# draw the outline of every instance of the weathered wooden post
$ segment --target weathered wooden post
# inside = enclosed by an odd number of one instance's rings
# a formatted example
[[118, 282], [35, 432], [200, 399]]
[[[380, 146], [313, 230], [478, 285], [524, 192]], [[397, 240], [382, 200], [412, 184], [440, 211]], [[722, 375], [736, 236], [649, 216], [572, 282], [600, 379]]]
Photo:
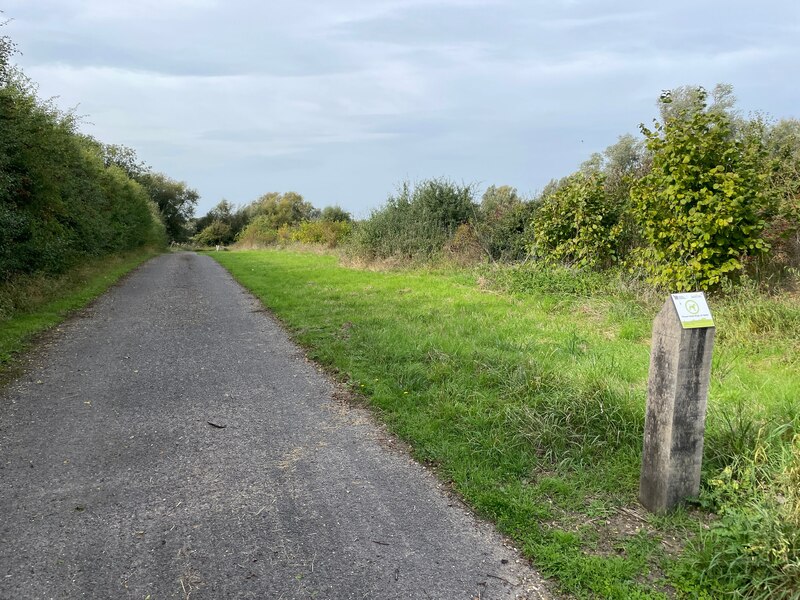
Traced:
[[699, 494], [708, 388], [710, 379], [711, 361], [715, 330], [712, 316], [702, 292], [670, 295], [654, 320], [650, 363], [642, 465], [640, 480], [639, 499], [642, 505], [652, 512], [659, 514], [667, 513], [683, 500]]

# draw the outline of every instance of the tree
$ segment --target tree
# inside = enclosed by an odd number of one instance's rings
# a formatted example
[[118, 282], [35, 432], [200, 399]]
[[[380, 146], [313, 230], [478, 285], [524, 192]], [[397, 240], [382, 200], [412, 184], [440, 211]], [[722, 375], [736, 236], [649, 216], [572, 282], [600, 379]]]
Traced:
[[134, 149], [123, 145], [111, 144], [99, 144], [104, 163], [108, 167], [114, 165], [122, 169], [132, 179], [138, 180], [151, 171], [150, 167], [145, 163], [139, 159]]
[[319, 219], [322, 221], [331, 222], [351, 222], [352, 218], [349, 212], [346, 211], [338, 205], [324, 207], [320, 213]]
[[708, 92], [701, 86], [682, 86], [669, 90], [664, 90], [660, 96], [658, 106], [662, 122], [679, 119], [689, 119], [697, 111], [721, 113], [727, 116], [733, 122], [737, 117], [734, 110], [736, 101], [731, 84], [719, 83], [713, 89], [711, 95], [711, 104], [707, 104]]
[[147, 172], [137, 179], [158, 207], [165, 225], [168, 238], [172, 241], [182, 242], [187, 240], [189, 236], [188, 226], [189, 220], [193, 217], [195, 208], [199, 198], [198, 192], [188, 187], [185, 183], [174, 180], [161, 173]]
[[[0, 87], [7, 85], [13, 71], [13, 66], [11, 63], [11, 58], [17, 51], [15, 43], [7, 36], [0, 36]], [[0, 26], [7, 24], [7, 21], [0, 21]]]
[[619, 233], [615, 241], [615, 252], [617, 259], [624, 260], [639, 242], [638, 229], [631, 219], [630, 204], [630, 191], [635, 182], [642, 178], [650, 169], [651, 157], [647, 149], [644, 139], [638, 139], [632, 135], [626, 134], [619, 137], [616, 143], [609, 146], [601, 153], [595, 153], [581, 165], [580, 171], [588, 174], [597, 173], [602, 174], [604, 179], [605, 200], [606, 210], [611, 211], [618, 216], [620, 226]]
[[207, 246], [230, 243], [233, 239], [231, 228], [227, 223], [217, 220], [206, 227], [199, 233], [193, 237], [193, 241], [199, 244]]
[[271, 227], [277, 229], [284, 225], [293, 225], [305, 221], [311, 220], [318, 215], [318, 211], [298, 193], [289, 191], [283, 194], [275, 192], [268, 193], [262, 196], [251, 205], [252, 216], [264, 216]]
[[[654, 283], [680, 291], [714, 288], [741, 271], [743, 257], [764, 252], [768, 245], [760, 238], [765, 223], [759, 217], [758, 208], [763, 199], [762, 182], [758, 172], [758, 160], [743, 141], [735, 136], [731, 118], [727, 111], [707, 104], [707, 92], [702, 88], [695, 88], [688, 101], [678, 106], [662, 111], [663, 122], [656, 121], [652, 130], [642, 125], [641, 129], [647, 140], [647, 146], [652, 155], [652, 169], [631, 190], [632, 205], [646, 245], [639, 251], [639, 262]], [[671, 94], [663, 93], [661, 103], [672, 104]]]
[[769, 127], [763, 125], [761, 138], [766, 149], [766, 157], [763, 169], [767, 182], [766, 189], [767, 201], [761, 215], [766, 220], [765, 238], [772, 246], [771, 259], [776, 267], [800, 267], [800, 122], [796, 119], [784, 119]]

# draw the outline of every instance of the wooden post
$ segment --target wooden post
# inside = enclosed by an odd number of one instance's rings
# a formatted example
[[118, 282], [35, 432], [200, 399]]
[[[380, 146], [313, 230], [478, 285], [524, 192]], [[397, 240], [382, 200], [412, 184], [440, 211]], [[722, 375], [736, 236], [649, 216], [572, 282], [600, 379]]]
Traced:
[[686, 498], [695, 497], [699, 494], [706, 410], [715, 329], [703, 293], [671, 295], [667, 300], [654, 321], [649, 376], [642, 465], [640, 480], [639, 501], [650, 511], [659, 514], [668, 512]]

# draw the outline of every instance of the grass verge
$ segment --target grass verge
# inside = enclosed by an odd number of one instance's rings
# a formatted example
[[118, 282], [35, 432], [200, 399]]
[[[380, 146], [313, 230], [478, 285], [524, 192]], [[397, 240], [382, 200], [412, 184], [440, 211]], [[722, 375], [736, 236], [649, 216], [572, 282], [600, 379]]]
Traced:
[[58, 276], [38, 275], [18, 278], [0, 286], [0, 378], [6, 379], [13, 370], [15, 356], [27, 349], [36, 335], [60, 323], [76, 310], [82, 308], [103, 293], [123, 276], [160, 252], [154, 249], [142, 249], [137, 251], [103, 258], [83, 265]]
[[[761, 588], [768, 577], [783, 575], [791, 595], [792, 572], [781, 572], [783, 561], [797, 559], [796, 540], [782, 541], [781, 532], [747, 538], [752, 548], [726, 557], [726, 514], [751, 533], [766, 523], [774, 525], [795, 500], [791, 493], [798, 423], [800, 310], [793, 298], [768, 299], [751, 292], [713, 304], [719, 332], [709, 404], [705, 485], [700, 505], [659, 519], [643, 512], [636, 503], [643, 428], [650, 326], [663, 298], [618, 279], [530, 270], [372, 272], [338, 266], [335, 257], [275, 251], [216, 253], [212, 255], [284, 322], [313, 359], [329, 367], [366, 398], [393, 431], [411, 443], [417, 459], [430, 463], [481, 514], [514, 539], [542, 573], [553, 578], [560, 592], [579, 598], [622, 598], [712, 597], [745, 589], [739, 584], [731, 591], [731, 569], [747, 569], [748, 551], [770, 555], [758, 564]], [[739, 493], [746, 477], [763, 495]], [[754, 499], [765, 513], [746, 521]]]

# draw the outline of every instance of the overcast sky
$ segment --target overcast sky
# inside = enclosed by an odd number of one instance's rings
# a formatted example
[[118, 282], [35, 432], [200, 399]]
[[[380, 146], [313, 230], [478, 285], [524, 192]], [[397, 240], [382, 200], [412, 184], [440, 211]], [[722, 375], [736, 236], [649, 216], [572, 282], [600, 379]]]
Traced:
[[17, 62], [40, 87], [41, 97], [58, 96], [58, 104], [86, 116], [82, 130], [105, 142], [129, 145], [150, 166], [196, 188], [201, 195], [199, 216], [223, 198], [242, 205], [269, 191], [297, 191], [318, 207], [337, 203], [360, 217], [382, 204], [399, 182], [441, 176], [482, 186], [509, 184], [530, 195], [551, 180], [568, 174], [592, 153], [614, 143], [620, 134], [638, 132], [639, 122], [652, 122], [660, 90], [688, 84], [732, 83], [742, 112], [761, 111], [775, 118], [800, 117], [800, 3], [796, 1], [728, 1], [428, 0], [257, 1], [253, 0], [0, 0], [0, 8], [11, 21], [3, 30], [23, 51]]

